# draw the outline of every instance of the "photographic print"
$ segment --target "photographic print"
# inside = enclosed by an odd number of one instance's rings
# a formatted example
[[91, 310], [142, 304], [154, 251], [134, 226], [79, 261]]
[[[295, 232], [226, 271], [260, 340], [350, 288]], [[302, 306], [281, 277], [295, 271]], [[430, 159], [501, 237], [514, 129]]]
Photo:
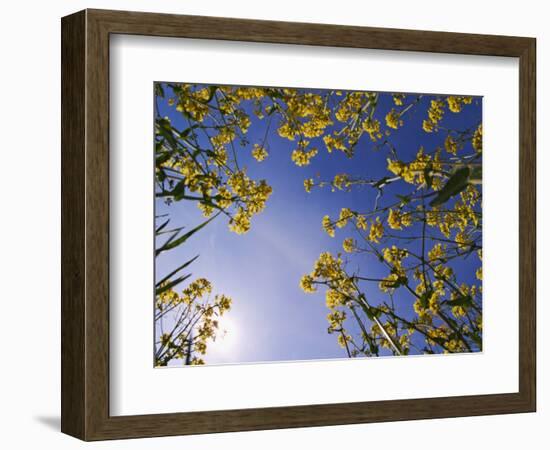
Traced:
[[154, 83], [154, 144], [155, 226], [154, 367], [227, 364], [479, 352], [482, 348], [482, 98], [461, 93], [439, 94], [221, 85], [180, 82]]

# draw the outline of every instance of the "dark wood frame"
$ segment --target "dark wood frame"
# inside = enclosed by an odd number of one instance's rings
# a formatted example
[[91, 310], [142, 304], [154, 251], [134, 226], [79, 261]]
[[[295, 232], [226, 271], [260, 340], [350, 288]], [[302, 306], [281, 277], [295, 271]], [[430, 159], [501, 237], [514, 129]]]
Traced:
[[[86, 10], [62, 18], [62, 408], [61, 427], [63, 432], [85, 440], [95, 440], [267, 429], [510, 413], [535, 411], [536, 405], [536, 257], [536, 178], [535, 77], [536, 40], [531, 38], [280, 22], [98, 10]], [[109, 416], [109, 409], [109, 38], [110, 34], [123, 34], [325, 46], [515, 57], [519, 58], [520, 175], [519, 232], [520, 247], [519, 276], [519, 393], [365, 402], [133, 416]]]

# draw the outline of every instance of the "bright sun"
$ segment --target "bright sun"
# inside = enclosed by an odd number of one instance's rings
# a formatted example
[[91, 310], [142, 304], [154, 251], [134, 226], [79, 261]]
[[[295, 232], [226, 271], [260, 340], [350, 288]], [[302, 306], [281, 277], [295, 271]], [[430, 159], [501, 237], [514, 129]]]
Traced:
[[224, 316], [219, 319], [219, 326], [217, 335], [215, 341], [209, 344], [207, 352], [208, 359], [212, 362], [219, 356], [221, 357], [230, 355], [234, 356], [236, 351], [239, 338], [239, 329], [238, 325], [234, 319]]

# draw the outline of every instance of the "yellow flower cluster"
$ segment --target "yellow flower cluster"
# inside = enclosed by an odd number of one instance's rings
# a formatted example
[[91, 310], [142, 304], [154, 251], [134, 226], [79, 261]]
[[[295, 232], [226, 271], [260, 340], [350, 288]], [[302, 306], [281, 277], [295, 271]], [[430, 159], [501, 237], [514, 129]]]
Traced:
[[440, 158], [440, 150], [436, 150], [433, 158], [429, 155], [424, 153], [423, 147], [420, 147], [415, 160], [408, 164], [398, 160], [387, 159], [387, 169], [394, 174], [401, 177], [405, 182], [416, 185], [420, 185], [424, 184], [426, 180], [425, 175], [425, 170], [430, 166], [432, 173], [437, 173], [441, 171], [443, 166], [442, 166]]
[[372, 242], [379, 243], [380, 239], [383, 237], [384, 231], [383, 225], [381, 222], [379, 217], [377, 217], [374, 223], [371, 224], [371, 226], [369, 234], [369, 240]]
[[440, 100], [432, 100], [430, 106], [428, 110], [428, 119], [423, 121], [423, 127], [424, 131], [430, 133], [437, 130], [439, 123], [443, 117], [444, 111], [444, 103]]
[[221, 167], [227, 164], [228, 160], [227, 151], [224, 147], [220, 147], [215, 149], [212, 155], [212, 157], [208, 162], [214, 165], [215, 166]]
[[429, 317], [429, 313], [433, 314], [437, 314], [441, 307], [441, 300], [445, 295], [445, 285], [443, 281], [439, 279], [430, 284], [429, 285], [423, 273], [419, 273], [415, 276], [420, 280], [418, 285], [416, 286], [415, 291], [418, 297], [413, 306], [414, 310], [427, 321], [432, 321]]
[[218, 193], [216, 197], [217, 203], [221, 208], [227, 208], [232, 204], [233, 200], [233, 196], [229, 190], [224, 186], [220, 186], [218, 189]]
[[482, 128], [482, 124], [480, 123], [478, 127], [474, 133], [472, 140], [472, 145], [475, 150], [479, 152], [483, 151], [482, 150], [482, 137], [483, 133]]
[[230, 229], [238, 234], [246, 233], [250, 227], [250, 220], [252, 216], [259, 213], [263, 210], [268, 199], [272, 192], [272, 188], [263, 180], [256, 182], [248, 177], [243, 170], [233, 173], [228, 180], [228, 184], [231, 188], [234, 194], [239, 197], [244, 206], [240, 206], [237, 212], [230, 221]]
[[472, 102], [472, 97], [460, 96], [448, 96], [447, 99], [448, 106], [450, 111], [454, 113], [458, 113], [462, 111], [463, 105], [471, 104]]
[[387, 114], [385, 118], [386, 123], [388, 127], [395, 129], [397, 129], [401, 126], [403, 125], [403, 121], [401, 119], [400, 113], [396, 110], [392, 108]]
[[328, 153], [332, 153], [333, 150], [339, 150], [345, 153], [347, 152], [347, 148], [346, 146], [343, 138], [338, 136], [327, 135], [323, 137], [323, 140], [327, 149]]
[[266, 149], [262, 146], [258, 144], [254, 144], [253, 150], [252, 151], [252, 155], [258, 162], [262, 162], [263, 161], [268, 157], [268, 153]]
[[455, 240], [460, 247], [465, 247], [469, 245], [470, 240], [464, 232], [471, 225], [475, 230], [478, 226], [480, 221], [480, 215], [474, 209], [481, 199], [481, 196], [477, 189], [474, 185], [468, 185], [466, 189], [460, 193], [460, 200], [456, 202], [453, 208], [446, 212], [442, 212], [436, 207], [426, 213], [427, 223], [429, 226], [438, 227], [441, 233], [449, 239], [451, 230], [458, 229], [461, 233]]
[[348, 253], [353, 253], [356, 247], [355, 240], [352, 238], [351, 237], [344, 239], [344, 240], [342, 244], [344, 251]]
[[[278, 129], [278, 133], [282, 137], [293, 141], [298, 134], [308, 138], [313, 138], [321, 136], [327, 127], [333, 124], [330, 118], [330, 110], [326, 107], [325, 103], [320, 95], [311, 93], [302, 93], [298, 90], [289, 88], [283, 90], [279, 93], [286, 108], [284, 119]], [[303, 122], [304, 118], [310, 119]]]
[[203, 214], [204, 217], [209, 217], [213, 214], [214, 210], [214, 208], [212, 205], [201, 201], [197, 203], [197, 207], [200, 209]]
[[212, 137], [211, 141], [214, 147], [218, 149], [223, 147], [223, 145], [231, 143], [237, 136], [235, 128], [231, 125], [227, 125], [222, 127], [218, 129], [218, 134]]
[[363, 130], [369, 134], [371, 140], [374, 142], [381, 138], [382, 136], [381, 130], [381, 126], [379, 120], [375, 119], [368, 118], [363, 121], [362, 126]]
[[214, 174], [203, 179], [202, 176], [203, 172], [198, 164], [190, 157], [187, 155], [176, 160], [171, 160], [167, 162], [166, 166], [179, 173], [184, 177], [184, 182], [191, 192], [203, 191], [207, 191], [213, 187], [216, 179]]
[[335, 235], [335, 226], [328, 215], [325, 215], [322, 220], [322, 226], [324, 230], [329, 236], [334, 237]]
[[313, 276], [317, 278], [330, 279], [338, 278], [342, 277], [343, 273], [342, 268], [342, 259], [339, 257], [335, 258], [330, 252], [322, 252], [315, 264], [315, 265], [312, 277]]
[[379, 288], [382, 292], [386, 293], [391, 292], [400, 285], [403, 278], [400, 274], [396, 273], [391, 273], [379, 283]]
[[252, 87], [237, 87], [234, 91], [235, 97], [242, 100], [255, 100], [263, 98], [267, 94], [266, 90], [262, 88]]
[[478, 288], [473, 284], [470, 288], [466, 283], [462, 283], [458, 290], [451, 292], [450, 299], [449, 303], [454, 306], [452, 306], [451, 310], [453, 314], [456, 318], [464, 317], [471, 308], [471, 306], [466, 303], [464, 303], [457, 305], [453, 305], [455, 301], [464, 299], [465, 298], [474, 298], [477, 294]]
[[192, 85], [188, 84], [182, 84], [177, 101], [176, 110], [188, 115], [194, 120], [198, 122], [203, 122], [209, 111], [209, 107], [207, 102], [210, 97], [210, 91], [206, 87], [200, 90], [192, 91]]
[[365, 217], [361, 215], [357, 215], [355, 224], [359, 230], [366, 231], [368, 226], [367, 222]]
[[434, 245], [434, 246], [428, 253], [428, 258], [431, 263], [436, 262], [444, 260], [444, 259], [446, 255], [446, 248], [440, 243], [438, 243]]
[[449, 153], [455, 155], [456, 155], [458, 148], [458, 143], [449, 133], [446, 138], [444, 144], [445, 150]]
[[345, 294], [337, 290], [331, 289], [327, 289], [325, 296], [325, 301], [327, 308], [332, 309], [345, 304], [347, 298]]
[[476, 272], [476, 278], [480, 280], [484, 279], [483, 278], [483, 276], [482, 267], [479, 267]]
[[355, 289], [352, 279], [347, 276], [342, 266], [343, 262], [340, 256], [335, 258], [330, 252], [324, 252], [318, 258], [311, 273], [302, 277], [300, 284], [301, 288], [306, 292], [315, 292], [314, 281], [318, 280], [329, 285], [325, 297], [327, 307], [332, 310], [337, 307], [346, 304], [353, 296]]
[[303, 276], [302, 277], [300, 281], [300, 286], [302, 290], [306, 293], [313, 293], [317, 290], [314, 284], [314, 280], [312, 276], [307, 274]]
[[176, 305], [184, 301], [177, 293], [177, 292], [172, 289], [167, 289], [157, 296], [156, 297], [156, 307], [161, 310], [167, 307], [171, 306]]
[[287, 114], [296, 117], [309, 117], [317, 115], [325, 109], [323, 99], [320, 95], [312, 93], [302, 93], [297, 90], [298, 89], [286, 88], [282, 90], [282, 91], [287, 108]]
[[237, 212], [230, 220], [229, 225], [229, 229], [237, 234], [244, 234], [249, 231], [251, 224], [251, 216], [244, 208], [240, 207]]
[[401, 230], [403, 227], [407, 227], [412, 225], [412, 217], [410, 213], [404, 213], [399, 210], [395, 210], [390, 208], [388, 216], [388, 223], [389, 227], [393, 229], [397, 229]]
[[351, 183], [350, 182], [349, 175], [345, 174], [338, 174], [334, 176], [334, 178], [332, 184], [333, 187], [339, 190], [344, 190], [350, 187]]
[[278, 134], [282, 137], [293, 141], [298, 133], [296, 126], [294, 126], [289, 122], [284, 122], [278, 129]]
[[357, 92], [350, 92], [340, 103], [335, 115], [338, 121], [345, 122], [349, 120], [352, 116], [357, 114], [364, 105], [365, 101], [367, 98], [363, 93]]
[[338, 340], [338, 344], [343, 348], [345, 348], [347, 347], [347, 343], [351, 341], [351, 337], [349, 334], [341, 333], [340, 335], [339, 333], [337, 340]]
[[385, 248], [382, 253], [384, 260], [390, 264], [396, 269], [401, 270], [402, 268], [402, 262], [409, 254], [408, 250], [404, 249], [400, 249], [393, 245], [391, 247]]
[[303, 135], [308, 138], [313, 138], [321, 136], [324, 133], [325, 129], [333, 123], [329, 118], [328, 112], [323, 114], [319, 114], [315, 117], [306, 122], [301, 125], [300, 130]]
[[455, 242], [457, 243], [459, 248], [466, 248], [470, 246], [471, 242], [467, 233], [462, 231], [459, 231], [455, 236]]
[[337, 310], [331, 310], [327, 316], [327, 321], [329, 322], [329, 326], [328, 330], [329, 334], [337, 331], [342, 330], [343, 324], [346, 319], [346, 312]]
[[382, 253], [383, 258], [391, 267], [391, 273], [379, 283], [379, 287], [382, 292], [391, 292], [407, 280], [406, 274], [402, 264], [403, 259], [407, 257], [409, 253], [406, 249], [400, 249], [393, 245], [392, 247], [384, 249]]
[[354, 217], [354, 213], [348, 208], [342, 208], [337, 222], [336, 221], [336, 226], [339, 228], [344, 228], [347, 224], [350, 219]]
[[204, 364], [203, 360], [195, 357], [191, 359], [192, 355], [196, 353], [203, 355], [206, 353], [208, 341], [215, 338], [218, 323], [217, 316], [223, 316], [231, 307], [232, 301], [230, 297], [218, 294], [211, 298], [212, 286], [206, 278], [198, 278], [189, 284], [179, 296], [171, 287], [156, 296], [156, 314], [164, 314], [166, 310], [171, 311], [177, 311], [176, 324], [172, 331], [163, 333], [159, 337], [160, 349], [156, 348], [158, 352], [155, 363], [158, 366], [165, 366], [172, 359], [180, 359], [189, 358], [191, 364]]
[[189, 285], [183, 292], [184, 297], [189, 299], [197, 297], [201, 297], [212, 292], [212, 288], [211, 284], [207, 279], [203, 278], [199, 278], [191, 283]]
[[449, 330], [446, 326], [442, 326], [437, 328], [431, 328], [427, 330], [428, 338], [427, 340], [430, 345], [436, 345], [441, 342], [446, 342], [449, 338]]
[[397, 94], [393, 94], [392, 99], [393, 97], [394, 104], [397, 106], [402, 106], [406, 97], [405, 94], [399, 94], [395, 93]]
[[319, 151], [315, 148], [311, 148], [307, 150], [301, 148], [293, 151], [291, 157], [293, 162], [298, 166], [304, 166], [309, 165], [311, 160]]
[[307, 178], [309, 179], [305, 179], [303, 183], [304, 184], [304, 188], [306, 192], [310, 193], [314, 185], [314, 180], [311, 178]]
[[453, 275], [453, 270], [451, 267], [441, 264], [434, 267], [434, 277], [439, 280], [449, 280]]

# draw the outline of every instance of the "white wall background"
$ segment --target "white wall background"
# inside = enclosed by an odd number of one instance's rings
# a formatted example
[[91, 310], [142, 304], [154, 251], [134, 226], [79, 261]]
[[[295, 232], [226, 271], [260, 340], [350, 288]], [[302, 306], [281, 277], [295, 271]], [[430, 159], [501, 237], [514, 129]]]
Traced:
[[448, 4], [436, 1], [355, 2], [351, 0], [281, 0], [270, 2], [208, 0], [199, 1], [87, 0], [36, 2], [19, 0], [3, 3], [0, 15], [0, 78], [1, 152], [0, 289], [3, 308], [0, 330], [1, 359], [0, 384], [0, 442], [4, 448], [43, 448], [68, 449], [82, 448], [86, 445], [59, 432], [60, 323], [60, 17], [86, 7], [150, 11], [357, 25], [531, 36], [538, 38], [538, 173], [539, 215], [538, 354], [539, 380], [538, 413], [530, 414], [287, 430], [136, 440], [91, 444], [96, 448], [201, 448], [251, 449], [310, 448], [406, 448], [412, 450], [436, 445], [449, 449], [478, 448], [543, 448], [550, 443], [550, 394], [546, 384], [550, 361], [549, 331], [543, 327], [550, 311], [544, 300], [549, 294], [549, 285], [542, 282], [549, 268], [549, 242], [544, 230], [550, 226], [550, 214], [543, 209], [550, 189], [550, 179], [543, 176], [550, 158], [543, 150], [550, 145], [550, 135], [545, 125], [549, 120], [550, 33], [544, 2], [534, 0], [487, 2], [463, 0]]

